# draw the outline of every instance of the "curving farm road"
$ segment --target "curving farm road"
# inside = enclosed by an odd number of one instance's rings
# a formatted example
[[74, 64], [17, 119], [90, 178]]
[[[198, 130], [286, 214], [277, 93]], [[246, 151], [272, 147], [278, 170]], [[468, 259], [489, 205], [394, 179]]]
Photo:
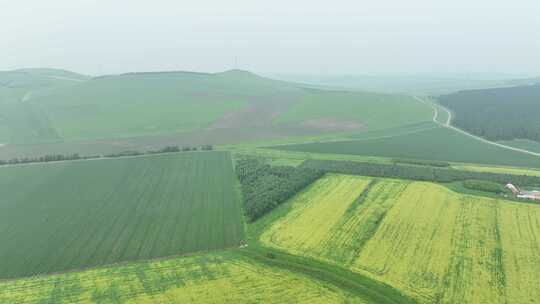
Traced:
[[[513, 147], [502, 144], [496, 142], [490, 141], [486, 139], [475, 135], [451, 125], [452, 112], [440, 105], [435, 105], [431, 102], [429, 102], [415, 95], [414, 98], [423, 103], [433, 108], [434, 110], [433, 122], [439, 125], [453, 130], [462, 134], [483, 142], [492, 145], [500, 147], [506, 149], [524, 153], [536, 156], [540, 156], [540, 153], [538, 153], [524, 149], [518, 148]], [[446, 122], [442, 123], [437, 120], [438, 115], [439, 111], [439, 107], [448, 113], [448, 118]]]

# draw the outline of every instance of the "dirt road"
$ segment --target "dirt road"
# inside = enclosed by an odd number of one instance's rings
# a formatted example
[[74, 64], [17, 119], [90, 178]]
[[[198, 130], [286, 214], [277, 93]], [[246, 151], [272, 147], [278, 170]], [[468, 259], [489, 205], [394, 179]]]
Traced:
[[[448, 128], [482, 142], [492, 145], [500, 147], [506, 149], [524, 153], [536, 156], [540, 156], [540, 153], [535, 152], [523, 149], [513, 147], [494, 142], [467, 132], [452, 125], [451, 124], [452, 116], [452, 112], [440, 105], [436, 105], [421, 98], [415, 95], [414, 98], [423, 103], [432, 107], [434, 110], [433, 122], [434, 122], [441, 126]], [[439, 111], [439, 107], [448, 113], [448, 118], [446, 122], [442, 123], [437, 120], [438, 115]]]

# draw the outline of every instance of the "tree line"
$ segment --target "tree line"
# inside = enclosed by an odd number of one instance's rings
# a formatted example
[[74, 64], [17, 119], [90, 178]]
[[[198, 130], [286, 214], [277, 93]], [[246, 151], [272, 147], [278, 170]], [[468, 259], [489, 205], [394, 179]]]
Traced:
[[535, 176], [482, 172], [477, 172], [460, 170], [449, 168], [420, 166], [400, 164], [395, 163], [391, 164], [361, 162], [347, 161], [316, 160], [307, 160], [302, 163], [301, 168], [310, 168], [326, 172], [330, 172], [347, 174], [380, 177], [406, 179], [444, 183], [457, 181], [476, 180], [490, 181], [495, 183], [504, 184], [510, 182], [523, 186], [540, 186], [540, 177]]
[[51, 162], [75, 160], [105, 158], [113, 158], [131, 156], [158, 154], [182, 152], [199, 151], [208, 151], [213, 150], [213, 145], [204, 145], [199, 147], [193, 146], [194, 147], [187, 146], [183, 147], [175, 146], [169, 146], [156, 150], [143, 151], [133, 150], [123, 151], [118, 153], [114, 153], [102, 155], [96, 155], [82, 156], [78, 153], [68, 154], [52, 154], [36, 157], [13, 158], [8, 160], [0, 160], [0, 166], [9, 165]]
[[440, 167], [450, 167], [450, 163], [441, 161], [427, 160], [423, 160], [403, 159], [392, 159], [393, 164], [394, 163], [401, 164], [408, 164], [425, 166]]
[[453, 123], [456, 126], [476, 135], [492, 140], [509, 140], [517, 138], [540, 141], [540, 121], [537, 116], [540, 111], [540, 84], [527, 86], [463, 91], [439, 97], [440, 103], [454, 112]]
[[242, 192], [244, 200], [244, 213], [249, 221], [254, 221], [275, 208], [324, 174], [321, 170], [305, 167], [277, 166], [273, 167], [256, 158], [243, 158], [236, 161], [236, 172], [241, 185]]
[[501, 184], [490, 181], [478, 180], [466, 180], [462, 182], [463, 186], [468, 189], [481, 191], [485, 192], [489, 192], [497, 194], [511, 193], [512, 192]]

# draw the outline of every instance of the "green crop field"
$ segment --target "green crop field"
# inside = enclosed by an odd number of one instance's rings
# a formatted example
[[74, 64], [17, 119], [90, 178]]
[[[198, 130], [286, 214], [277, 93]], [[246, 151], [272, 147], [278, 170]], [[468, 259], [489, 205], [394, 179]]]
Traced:
[[177, 303], [368, 303], [355, 296], [331, 285], [325, 284], [293, 272], [268, 266], [230, 252], [218, 252], [206, 255], [145, 262], [140, 262], [112, 267], [98, 268], [79, 272], [24, 279], [14, 281], [0, 282], [0, 303], [24, 303], [31, 304], [54, 303]]
[[346, 141], [336, 142], [311, 143], [303, 144], [274, 146], [278, 150], [324, 153], [344, 154], [398, 158], [417, 159], [495, 165], [540, 168], [540, 157], [506, 149], [488, 144], [464, 135], [448, 128], [439, 127], [417, 132], [413, 132], [396, 136], [384, 136]]
[[536, 236], [540, 234], [540, 205], [522, 204], [482, 197], [459, 194], [432, 183], [338, 175], [327, 175], [280, 207], [260, 224], [268, 227], [261, 235], [261, 243], [294, 253], [338, 264], [386, 283], [417, 299], [421, 303], [534, 303], [540, 296], [540, 290], [537, 283], [540, 279], [540, 242]]
[[331, 119], [337, 122], [342, 122], [356, 123], [368, 130], [386, 129], [392, 127], [405, 125], [428, 121], [431, 121], [432, 113], [431, 108], [419, 102], [412, 97], [403, 95], [394, 95], [375, 93], [333, 91], [311, 90], [295, 105], [274, 120], [275, 124], [285, 124], [293, 122], [304, 122], [323, 123], [322, 119]]
[[239, 246], [243, 240], [244, 228], [238, 191], [229, 152], [187, 152], [147, 157], [65, 162], [0, 168], [0, 186], [2, 193], [0, 210], [0, 278], [11, 278], [83, 268], [132, 260], [154, 258], [207, 250]]
[[513, 139], [515, 140], [502, 141], [498, 141], [499, 143], [517, 148], [523, 149], [534, 152], [539, 153], [540, 153], [540, 142], [526, 139]]

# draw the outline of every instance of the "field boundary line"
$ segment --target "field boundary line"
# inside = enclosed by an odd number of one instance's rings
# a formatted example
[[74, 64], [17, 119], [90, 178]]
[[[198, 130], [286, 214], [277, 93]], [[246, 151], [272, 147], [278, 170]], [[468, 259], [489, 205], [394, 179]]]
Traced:
[[339, 265], [308, 257], [292, 254], [280, 249], [257, 244], [249, 248], [241, 249], [238, 252], [246, 258], [253, 260], [256, 262], [279, 268], [308, 277], [318, 282], [330, 284], [338, 288], [349, 292], [371, 302], [384, 304], [413, 303], [417, 303], [417, 301], [390, 285], [357, 272], [354, 272]]
[[[219, 152], [231, 152], [227, 150], [219, 150], [214, 150], [200, 151], [191, 151], [171, 152], [150, 154], [146, 154], [127, 156], [123, 156], [113, 157], [103, 156], [90, 158], [86, 158], [63, 160], [58, 161], [38, 162], [33, 162], [13, 164], [9, 164], [1, 165], [0, 169], [7, 167], [21, 167], [35, 165], [52, 165], [60, 163], [74, 162], [95, 161], [104, 160], [123, 159], [127, 159], [149, 157], [157, 157], [166, 155], [179, 154], [196, 153]], [[2, 147], [2, 144], [0, 144], [0, 147]]]
[[416, 133], [420, 133], [426, 131], [439, 128], [439, 126], [434, 126], [432, 127], [419, 129], [401, 133], [398, 133], [386, 135], [377, 136], [365, 138], [359, 138], [348, 140], [351, 141], [362, 141], [373, 140], [391, 138], [414, 134]]
[[71, 81], [76, 82], [85, 82], [85, 80], [73, 78], [60, 76], [46, 76], [49, 78], [63, 80]]
[[414, 98], [423, 103], [432, 107], [435, 112], [433, 119], [433, 121], [439, 125], [460, 133], [467, 136], [482, 142], [502, 148], [514, 151], [532, 155], [536, 156], [540, 156], [540, 153], [538, 153], [524, 149], [518, 148], [513, 147], [495, 142], [486, 139], [470, 133], [466, 131], [451, 125], [452, 114], [449, 110], [444, 107], [439, 105], [443, 109], [448, 112], [449, 115], [446, 123], [442, 123], [436, 120], [438, 113], [438, 107], [429, 102], [425, 101], [425, 100], [418, 97], [419, 96], [414, 96]]
[[55, 276], [64, 275], [89, 271], [96, 271], [109, 269], [123, 266], [128, 267], [140, 264], [155, 263], [163, 261], [186, 258], [193, 257], [203, 256], [211, 254], [218, 254], [222, 252], [233, 252], [236, 250], [248, 247], [245, 239], [242, 240], [240, 245], [236, 245], [217, 249], [201, 250], [196, 251], [157, 257], [142, 259], [127, 260], [110, 263], [99, 265], [84, 267], [73, 268], [68, 270], [45, 273], [40, 273], [32, 275], [9, 278], [0, 278], [0, 283], [6, 283], [18, 281], [40, 279]]

